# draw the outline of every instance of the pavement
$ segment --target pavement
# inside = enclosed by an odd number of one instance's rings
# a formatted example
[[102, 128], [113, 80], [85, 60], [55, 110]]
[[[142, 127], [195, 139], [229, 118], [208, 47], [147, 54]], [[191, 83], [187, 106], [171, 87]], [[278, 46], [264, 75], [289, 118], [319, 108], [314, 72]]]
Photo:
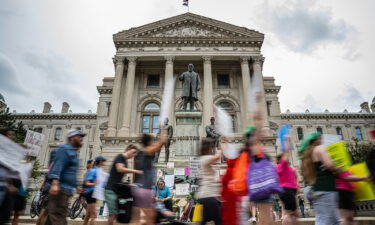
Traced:
[[[374, 217], [355, 217], [355, 222], [356, 220], [358, 225], [375, 225], [375, 214]], [[37, 218], [31, 218], [28, 216], [21, 216], [19, 225], [35, 225], [36, 219]], [[300, 218], [298, 224], [299, 225], [314, 225], [315, 221], [315, 218]], [[81, 220], [83, 219], [76, 219], [74, 220], [68, 220], [68, 225], [81, 225], [83, 221]], [[106, 219], [102, 218], [98, 218], [96, 224], [97, 225], [106, 225]], [[271, 225], [281, 225], [281, 221], [277, 221], [279, 222], [275, 222]], [[188, 223], [186, 224], [193, 225], [197, 225], [200, 223]], [[119, 223], [115, 223], [119, 225], [121, 224]], [[250, 225], [250, 221], [249, 224]]]

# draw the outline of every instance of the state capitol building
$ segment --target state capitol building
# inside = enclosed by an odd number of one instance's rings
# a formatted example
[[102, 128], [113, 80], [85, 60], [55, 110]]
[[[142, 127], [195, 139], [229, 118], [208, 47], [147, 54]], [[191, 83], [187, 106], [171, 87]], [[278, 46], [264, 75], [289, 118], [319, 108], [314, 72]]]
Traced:
[[[362, 141], [370, 141], [369, 131], [375, 129], [375, 97], [370, 104], [366, 102], [362, 103], [360, 112], [311, 112], [307, 111], [298, 113], [288, 111], [281, 114], [278, 96], [281, 87], [277, 86], [273, 77], [263, 75], [262, 70], [265, 59], [261, 51], [264, 35], [257, 31], [190, 13], [183, 14], [119, 32], [113, 35], [113, 40], [116, 50], [113, 60], [115, 70], [112, 77], [104, 77], [101, 85], [96, 87], [99, 95], [96, 113], [74, 113], [69, 110], [69, 103], [63, 102], [60, 112], [52, 112], [50, 103], [46, 102], [42, 112], [21, 113], [17, 112], [12, 113], [18, 121], [22, 121], [27, 128], [44, 134], [45, 140], [38, 158], [45, 169], [47, 166], [51, 151], [57, 146], [65, 142], [65, 135], [69, 129], [77, 128], [87, 133], [79, 156], [82, 164], [100, 154], [112, 160], [115, 155], [124, 151], [125, 146], [131, 143], [138, 143], [142, 133], [159, 133], [159, 120], [163, 91], [167, 80], [179, 75], [187, 70], [187, 65], [192, 63], [201, 80], [201, 87], [195, 107], [198, 114], [192, 122], [199, 130], [189, 138], [195, 140], [207, 136], [204, 127], [209, 124], [212, 113], [212, 104], [219, 106], [231, 116], [235, 136], [231, 141], [238, 144], [243, 140], [242, 132], [250, 122], [248, 111], [250, 97], [246, 94], [251, 88], [254, 81], [258, 79], [264, 81], [259, 83], [265, 94], [264, 107], [265, 126], [269, 131], [265, 143], [267, 153], [272, 156], [277, 155], [276, 138], [278, 128], [285, 124], [292, 124], [292, 139], [296, 146], [308, 132], [317, 131], [326, 134], [338, 134], [347, 142], [355, 137]], [[188, 150], [178, 148], [178, 126], [185, 122], [178, 119], [177, 114], [182, 109], [181, 84], [177, 79], [171, 106], [171, 112], [168, 117], [174, 132], [170, 149], [170, 162], [175, 162], [174, 167], [186, 167], [189, 154]], [[165, 168], [163, 147], [157, 168]], [[6, 107], [4, 98], [0, 94], [0, 107]], [[298, 158], [293, 155], [293, 165], [298, 166]]]

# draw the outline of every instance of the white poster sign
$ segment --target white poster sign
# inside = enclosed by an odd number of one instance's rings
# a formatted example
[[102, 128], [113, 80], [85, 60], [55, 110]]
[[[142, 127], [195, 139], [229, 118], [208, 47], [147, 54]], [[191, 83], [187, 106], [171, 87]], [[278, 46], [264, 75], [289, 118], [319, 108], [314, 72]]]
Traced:
[[322, 141], [323, 145], [327, 146], [338, 142], [341, 141], [342, 137], [339, 135], [327, 134], [323, 134], [322, 137]]
[[192, 177], [198, 177], [200, 168], [200, 161], [199, 157], [190, 157], [189, 160], [189, 176]]
[[44, 138], [44, 135], [40, 133], [29, 130], [27, 130], [27, 132], [24, 143], [24, 144], [28, 146], [27, 155], [32, 156], [38, 156], [40, 151], [41, 150]]
[[27, 187], [27, 181], [30, 175], [30, 170], [32, 166], [30, 162], [26, 164], [20, 162], [25, 158], [26, 152], [26, 150], [18, 144], [14, 142], [6, 137], [2, 135], [0, 135], [0, 164], [1, 164], [9, 169], [13, 171], [17, 171], [19, 173], [22, 183], [23, 187]]
[[174, 175], [177, 175], [181, 176], [185, 175], [185, 168], [174, 168]]
[[170, 188], [173, 188], [174, 184], [174, 182], [175, 176], [173, 175], [165, 175], [164, 179], [165, 183], [166, 186]]
[[188, 195], [189, 193], [189, 189], [190, 185], [189, 183], [185, 183], [183, 184], [176, 184], [176, 190], [175, 192], [177, 196], [182, 195]]

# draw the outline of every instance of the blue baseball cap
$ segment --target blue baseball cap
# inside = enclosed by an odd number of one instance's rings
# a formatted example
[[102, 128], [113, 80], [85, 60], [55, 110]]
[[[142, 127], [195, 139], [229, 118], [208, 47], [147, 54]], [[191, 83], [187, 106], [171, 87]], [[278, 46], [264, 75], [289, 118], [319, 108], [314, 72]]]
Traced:
[[105, 161], [108, 160], [104, 157], [100, 155], [96, 157], [95, 158], [96, 163], [97, 162], [101, 161]]

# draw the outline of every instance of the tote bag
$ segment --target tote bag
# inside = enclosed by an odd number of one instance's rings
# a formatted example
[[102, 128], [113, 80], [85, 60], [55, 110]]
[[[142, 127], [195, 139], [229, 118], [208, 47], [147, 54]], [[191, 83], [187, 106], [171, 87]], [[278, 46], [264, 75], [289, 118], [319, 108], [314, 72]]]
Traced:
[[228, 185], [228, 189], [234, 193], [239, 196], [246, 196], [248, 192], [247, 188], [247, 173], [249, 165], [249, 154], [246, 152], [242, 152], [238, 158], [235, 165], [233, 169], [233, 175], [231, 180], [229, 181]]
[[280, 187], [278, 177], [275, 166], [271, 162], [265, 158], [262, 158], [258, 163], [253, 160], [249, 166], [247, 179], [248, 183], [249, 196], [251, 201], [264, 199], [269, 197], [271, 195], [280, 193], [284, 190]]

